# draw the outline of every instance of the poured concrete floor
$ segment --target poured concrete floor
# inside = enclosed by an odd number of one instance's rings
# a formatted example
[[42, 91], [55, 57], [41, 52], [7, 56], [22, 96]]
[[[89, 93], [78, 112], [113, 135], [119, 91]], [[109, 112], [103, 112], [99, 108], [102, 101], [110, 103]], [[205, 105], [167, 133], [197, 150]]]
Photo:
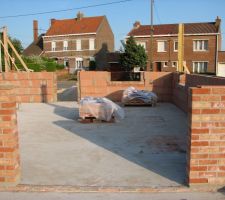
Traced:
[[172, 104], [166, 103], [162, 103], [155, 107], [125, 107], [126, 118], [119, 123], [102, 123], [82, 124], [77, 122], [78, 114], [78, 107], [76, 103], [72, 102], [59, 102], [52, 104], [22, 104], [18, 112], [22, 170], [22, 184], [49, 185], [99, 186], [126, 186], [130, 187], [141, 186], [154, 187], [179, 186], [185, 183], [185, 166], [187, 126], [187, 119], [185, 114]]

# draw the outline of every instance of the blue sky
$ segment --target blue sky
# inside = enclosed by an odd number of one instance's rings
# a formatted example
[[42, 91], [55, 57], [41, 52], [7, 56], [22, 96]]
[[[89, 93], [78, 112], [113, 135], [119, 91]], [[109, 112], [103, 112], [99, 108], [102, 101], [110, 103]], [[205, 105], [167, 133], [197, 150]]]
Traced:
[[[225, 0], [155, 0], [154, 15], [154, 23], [157, 24], [176, 23], [195, 22], [206, 22], [215, 20], [216, 16], [220, 16], [222, 20], [222, 36], [225, 37]], [[91, 16], [106, 15], [109, 21], [115, 36], [115, 45], [117, 50], [120, 46], [120, 42], [131, 29], [135, 21], [138, 20], [143, 24], [150, 24], [150, 0], [132, 0], [134, 1], [123, 3], [80, 10], [87, 16]], [[31, 13], [79, 7], [116, 1], [119, 0], [0, 0], [1, 8], [0, 17], [11, 15]], [[48, 29], [50, 20], [51, 18], [62, 19], [75, 17], [78, 10], [74, 10], [72, 11], [33, 16], [2, 19], [0, 18], [0, 27], [7, 25], [11, 36], [20, 39], [25, 47], [33, 40], [32, 23], [33, 19], [37, 19], [39, 22], [39, 28], [44, 30]], [[223, 49], [225, 49], [225, 40], [223, 40]]]

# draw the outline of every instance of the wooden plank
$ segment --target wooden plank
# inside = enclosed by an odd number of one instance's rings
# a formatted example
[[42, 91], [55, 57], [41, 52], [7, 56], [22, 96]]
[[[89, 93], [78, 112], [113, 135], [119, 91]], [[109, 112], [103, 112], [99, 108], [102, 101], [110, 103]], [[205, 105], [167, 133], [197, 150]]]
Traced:
[[5, 68], [5, 72], [8, 72], [10, 69], [9, 60], [8, 53], [7, 55], [8, 51], [7, 34], [7, 27], [3, 27], [3, 41], [4, 55]]
[[17, 57], [27, 72], [30, 72], [29, 68], [27, 66], [21, 57], [18, 53], [17, 51], [9, 39], [7, 37], [7, 41], [9, 45], [10, 46]]
[[7, 50], [6, 50], [4, 45], [0, 39], [0, 48], [2, 44], [2, 47], [3, 45], [4, 50], [11, 61], [12, 63], [15, 67], [18, 72], [19, 70], [16, 64], [15, 63], [14, 57], [13, 59]]

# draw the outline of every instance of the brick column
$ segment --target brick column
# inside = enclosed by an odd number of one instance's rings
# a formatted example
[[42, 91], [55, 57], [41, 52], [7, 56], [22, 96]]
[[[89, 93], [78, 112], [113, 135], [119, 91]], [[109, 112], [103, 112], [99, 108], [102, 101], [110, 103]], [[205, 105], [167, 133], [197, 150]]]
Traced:
[[16, 98], [14, 94], [14, 91], [12, 86], [0, 85], [0, 186], [11, 186], [15, 185], [19, 182], [20, 176], [20, 167], [18, 140], [17, 118], [16, 113]]
[[187, 154], [187, 158], [188, 166], [187, 165], [188, 181], [189, 185], [225, 185], [225, 86], [206, 86], [208, 87], [194, 88], [190, 88], [189, 93], [189, 146], [190, 150]]

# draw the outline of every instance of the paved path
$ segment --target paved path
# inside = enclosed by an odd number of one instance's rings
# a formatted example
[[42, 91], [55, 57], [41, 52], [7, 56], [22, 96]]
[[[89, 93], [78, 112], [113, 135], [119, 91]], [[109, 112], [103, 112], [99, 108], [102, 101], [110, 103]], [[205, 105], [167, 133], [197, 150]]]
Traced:
[[0, 200], [224, 200], [225, 198], [224, 194], [220, 193], [146, 193], [142, 194], [132, 193], [81, 193], [9, 193], [5, 192], [7, 193], [0, 193]]

